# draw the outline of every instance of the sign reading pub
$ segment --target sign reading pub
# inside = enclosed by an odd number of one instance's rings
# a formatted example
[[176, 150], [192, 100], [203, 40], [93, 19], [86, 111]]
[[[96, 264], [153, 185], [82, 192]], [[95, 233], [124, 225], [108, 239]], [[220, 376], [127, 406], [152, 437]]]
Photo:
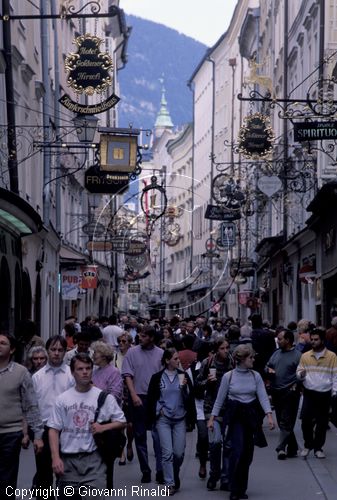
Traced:
[[238, 140], [240, 153], [247, 158], [252, 159], [259, 159], [264, 158], [271, 154], [275, 136], [268, 117], [259, 113], [255, 113], [245, 117], [243, 126], [240, 127]]
[[[73, 89], [76, 94], [83, 94], [91, 96], [95, 93], [102, 94], [112, 83], [112, 78], [110, 74], [113, 68], [113, 62], [111, 56], [106, 52], [101, 52], [100, 47], [104, 40], [96, 36], [88, 34], [78, 36], [74, 41], [78, 48], [77, 52], [68, 54], [65, 60], [65, 69], [68, 74], [67, 81], [69, 87]], [[94, 114], [102, 112], [114, 106], [120, 100], [114, 93], [104, 101], [93, 106], [83, 105], [73, 101], [67, 94], [60, 98], [61, 104], [70, 110], [82, 114]]]

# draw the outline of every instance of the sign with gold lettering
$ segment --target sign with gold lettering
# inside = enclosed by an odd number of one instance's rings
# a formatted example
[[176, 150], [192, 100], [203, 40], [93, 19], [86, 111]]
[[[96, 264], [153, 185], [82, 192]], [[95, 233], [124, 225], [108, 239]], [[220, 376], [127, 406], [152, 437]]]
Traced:
[[275, 136], [268, 117], [259, 113], [256, 113], [245, 117], [243, 126], [240, 127], [238, 140], [240, 153], [245, 157], [251, 159], [259, 159], [268, 157], [272, 152], [273, 144]]
[[112, 78], [109, 73], [113, 68], [113, 60], [107, 52], [101, 52], [100, 47], [104, 40], [100, 38], [87, 33], [76, 38], [74, 42], [78, 47], [77, 53], [70, 53], [65, 60], [65, 68], [68, 73], [67, 82], [70, 87], [78, 94], [93, 95], [95, 92], [99, 94], [104, 93], [112, 83]]

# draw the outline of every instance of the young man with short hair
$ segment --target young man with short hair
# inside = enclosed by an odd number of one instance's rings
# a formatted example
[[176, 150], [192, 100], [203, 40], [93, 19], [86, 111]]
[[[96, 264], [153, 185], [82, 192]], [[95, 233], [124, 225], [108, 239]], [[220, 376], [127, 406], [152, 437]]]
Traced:
[[51, 454], [49, 445], [48, 434], [48, 422], [55, 399], [58, 395], [69, 389], [74, 384], [74, 380], [71, 374], [70, 369], [64, 362], [64, 358], [66, 353], [67, 343], [64, 337], [59, 335], [48, 338], [46, 345], [48, 357], [47, 364], [35, 373], [32, 378], [35, 391], [37, 395], [41, 415], [44, 426], [43, 438], [44, 446], [43, 452], [36, 458], [36, 464], [37, 470], [35, 478], [35, 486], [39, 488], [47, 488], [52, 486], [54, 478], [53, 475]]
[[[59, 498], [66, 500], [69, 496], [69, 486], [73, 487], [72, 497], [79, 498], [80, 487], [86, 486], [103, 489], [107, 487], [106, 466], [97, 450], [94, 435], [110, 429], [123, 429], [125, 425], [125, 417], [113, 396], [109, 394], [100, 410], [97, 421], [94, 422], [95, 413], [98, 403], [98, 397], [102, 390], [93, 386], [91, 382], [93, 367], [93, 363], [89, 355], [81, 353], [74, 356], [71, 361], [70, 368], [76, 385], [57, 397], [48, 424], [50, 445], [52, 456], [52, 464], [53, 470], [57, 477], [57, 485], [59, 489]], [[98, 423], [110, 421], [109, 423]]]
[[310, 338], [312, 349], [302, 355], [297, 370], [297, 376], [303, 383], [304, 388], [301, 414], [304, 443], [304, 448], [300, 454], [305, 459], [313, 448], [315, 457], [319, 459], [326, 458], [322, 449], [325, 443], [327, 427], [328, 427], [331, 396], [336, 397], [337, 391], [337, 355], [325, 348], [325, 336], [326, 332], [324, 328], [316, 328], [310, 334]]
[[296, 372], [301, 357], [301, 353], [294, 347], [294, 332], [284, 329], [279, 331], [277, 338], [279, 347], [272, 355], [266, 366], [266, 372], [271, 384], [271, 389], [272, 399], [280, 432], [278, 444], [276, 448], [278, 460], [282, 460], [297, 456], [298, 446], [294, 431], [294, 427], [296, 422], [300, 396]]
[[[124, 358], [122, 366], [122, 373], [129, 391], [132, 403], [132, 417], [136, 448], [142, 474], [141, 483], [147, 483], [151, 482], [151, 471], [148, 460], [147, 441], [147, 397], [149, 385], [152, 375], [160, 371], [162, 366], [161, 363], [163, 350], [155, 346], [154, 341], [156, 333], [154, 327], [145, 327], [139, 335], [139, 345], [128, 350]], [[163, 476], [161, 460], [161, 452], [158, 433], [154, 427], [152, 433], [154, 448], [156, 459], [156, 467], [157, 473], [156, 478], [159, 483], [163, 483]]]

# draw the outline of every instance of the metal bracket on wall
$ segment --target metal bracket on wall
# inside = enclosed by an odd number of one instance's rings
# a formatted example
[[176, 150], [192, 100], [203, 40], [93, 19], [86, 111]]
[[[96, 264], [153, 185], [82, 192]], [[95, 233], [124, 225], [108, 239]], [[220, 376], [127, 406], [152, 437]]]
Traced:
[[[117, 15], [120, 16], [123, 11], [117, 6], [113, 5], [109, 6], [108, 12], [101, 12], [100, 0], [93, 0], [89, 1], [78, 10], [77, 10], [72, 0], [64, 0], [60, 8], [60, 12], [57, 14], [32, 15], [22, 14], [11, 15], [10, 13], [6, 13], [0, 16], [0, 20], [5, 22], [13, 20], [42, 19], [61, 19], [66, 20], [70, 19], [93, 18], [106, 18], [113, 17]], [[89, 6], [91, 13], [82, 12]]]

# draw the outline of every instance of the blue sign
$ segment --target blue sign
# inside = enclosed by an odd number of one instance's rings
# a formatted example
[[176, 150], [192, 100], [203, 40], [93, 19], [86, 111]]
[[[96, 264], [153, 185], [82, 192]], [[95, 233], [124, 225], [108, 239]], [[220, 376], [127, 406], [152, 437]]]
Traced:
[[231, 247], [235, 246], [236, 242], [236, 225], [233, 223], [227, 222], [223, 222], [221, 225], [221, 243], [223, 247]]

